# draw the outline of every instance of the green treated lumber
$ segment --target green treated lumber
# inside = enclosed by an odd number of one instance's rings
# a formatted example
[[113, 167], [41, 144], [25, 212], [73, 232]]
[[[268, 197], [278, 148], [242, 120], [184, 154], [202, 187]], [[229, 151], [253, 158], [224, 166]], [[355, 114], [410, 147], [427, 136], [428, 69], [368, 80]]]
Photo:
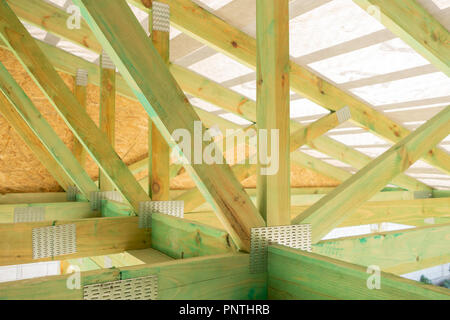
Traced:
[[237, 252], [238, 250], [228, 233], [218, 229], [192, 221], [168, 216], [163, 214], [152, 214], [152, 247], [160, 251], [173, 258], [180, 259], [208, 255]]
[[322, 241], [313, 246], [313, 252], [336, 259], [364, 266], [376, 265], [380, 267], [382, 271], [388, 272], [400, 275], [427, 268], [434, 266], [446, 264], [450, 262], [450, 241], [448, 237], [450, 233], [450, 224], [446, 224], [397, 231], [385, 232], [363, 236], [348, 237]]
[[144, 263], [145, 264], [151, 264], [165, 262], [174, 260], [174, 259], [166, 255], [161, 252], [151, 248], [147, 248], [149, 249], [131, 250], [127, 251], [127, 253], [138, 259]]
[[[450, 211], [449, 209], [450, 199], [446, 198], [434, 199], [398, 200], [392, 201], [377, 201], [375, 196], [371, 201], [367, 202], [360, 207], [350, 216], [338, 225], [339, 228], [372, 224], [391, 223], [396, 223], [413, 226], [423, 227], [450, 223]], [[186, 213], [186, 217], [192, 220], [218, 228], [222, 229], [220, 222], [214, 215], [210, 208], [206, 206], [200, 206], [194, 211]], [[308, 209], [311, 205], [292, 205], [291, 210], [292, 218]], [[301, 195], [293, 195], [291, 203], [302, 202]]]
[[163, 263], [155, 265], [149, 267], [144, 265], [131, 267], [120, 268], [123, 279], [135, 278], [153, 274], [157, 274], [159, 280], [158, 293], [159, 291], [158, 299], [243, 299], [247, 300], [260, 299], [265, 299], [267, 291], [266, 282], [264, 273], [251, 275], [248, 268], [249, 262], [249, 255], [243, 254], [223, 254], [214, 256], [194, 258]]
[[13, 52], [62, 117], [77, 138], [89, 152], [91, 156], [102, 170], [114, 183], [116, 187], [131, 204], [138, 211], [139, 203], [150, 199], [108, 142], [106, 137], [82, 108], [53, 67], [50, 62], [4, 0], [0, 4], [0, 36]]
[[[256, 68], [256, 40], [250, 36], [229, 24], [190, 0], [160, 0], [170, 5], [171, 9], [171, 22], [173, 26], [203, 43], [252, 68]], [[311, 71], [291, 61], [291, 88], [304, 97], [332, 111], [336, 111], [346, 106], [350, 108], [353, 121], [381, 137], [395, 143], [401, 140], [411, 132], [390, 119], [382, 113], [377, 111], [367, 104], [340, 89]], [[450, 156], [440, 148], [433, 148], [423, 155], [425, 161], [446, 173], [450, 173]], [[142, 3], [138, 0], [130, 0], [129, 2], [145, 9]]]
[[20, 204], [31, 203], [29, 204], [38, 203], [46, 203], [63, 202], [67, 202], [67, 196], [65, 192], [46, 192], [44, 193], [16, 193], [0, 194], [0, 204]]
[[[169, 200], [170, 194], [170, 150], [169, 146], [162, 135], [159, 131], [156, 125], [152, 123], [151, 118], [149, 118], [148, 125], [149, 137], [148, 141], [149, 147], [149, 177], [148, 192], [152, 199], [156, 201], [165, 201]], [[150, 36], [153, 44], [163, 60], [168, 66], [169, 62], [169, 55], [170, 43], [169, 32], [153, 29], [153, 24], [158, 23], [156, 19], [160, 19], [161, 18], [156, 18], [152, 15], [149, 19], [149, 30], [151, 30], [151, 34]]]
[[312, 242], [316, 244], [319, 240], [351, 214], [361, 205], [380, 190], [390, 180], [396, 175], [408, 169], [413, 163], [419, 159], [421, 155], [438, 143], [449, 134], [450, 124], [450, 106], [447, 107], [411, 134], [343, 183], [332, 192], [312, 206], [293, 220], [293, 223], [311, 223], [313, 231]]
[[[67, 284], [70, 274], [67, 275], [60, 275], [47, 277], [0, 283], [0, 300], [83, 300], [83, 289], [68, 290]], [[81, 273], [81, 282], [80, 287], [82, 288], [86, 285], [115, 281], [120, 279], [120, 269], [99, 269]]]
[[[90, 257], [91, 260], [101, 268], [117, 268], [130, 266], [141, 265], [145, 264], [144, 262], [126, 252], [117, 253], [113, 254], [97, 256]], [[152, 248], [147, 248], [150, 249]]]
[[[371, 201], [366, 203], [340, 225], [340, 227], [347, 226], [353, 226], [365, 224], [371, 224], [389, 222], [415, 226], [428, 226], [436, 224], [442, 224], [450, 222], [450, 198], [432, 198], [428, 199], [402, 200], [386, 201], [388, 200], [379, 201]], [[378, 196], [375, 196], [372, 200]]]
[[419, 4], [417, 0], [354, 0], [355, 3], [365, 10], [372, 8], [376, 8], [380, 21], [383, 24], [391, 31], [428, 60], [448, 76], [450, 76], [450, 46], [448, 45], [450, 41], [450, 35], [448, 30]]
[[[73, 94], [79, 104], [83, 109], [83, 110], [87, 110], [87, 83], [83, 83], [84, 81], [82, 78], [86, 75], [80, 74], [86, 71], [84, 70], [77, 70], [77, 73], [73, 80], [74, 80], [73, 90]], [[73, 139], [73, 153], [75, 157], [82, 167], [86, 168], [87, 161], [88, 159], [87, 154], [87, 150], [83, 147], [82, 143], [81, 143], [74, 134]]]
[[450, 190], [433, 190], [432, 193], [432, 197], [435, 198], [450, 198]]
[[[266, 132], [267, 140], [266, 152], [268, 157], [275, 157], [268, 154], [269, 150], [273, 150], [272, 146], [278, 146], [274, 151], [278, 152], [279, 164], [275, 172], [265, 173], [260, 171], [265, 170], [266, 164], [261, 162], [266, 160], [259, 159], [257, 175], [257, 207], [268, 226], [290, 225], [290, 125], [289, 53], [289, 0], [256, 0], [257, 51], [257, 120], [259, 136], [261, 139], [261, 131]], [[278, 141], [272, 141], [272, 133], [276, 129], [278, 133]], [[260, 143], [259, 148], [264, 149]]]
[[[154, 123], [172, 148], [180, 151], [180, 155], [185, 156], [172, 139], [171, 132], [177, 129], [187, 129], [192, 137], [194, 131], [193, 124], [200, 119], [171, 75], [164, 62], [138, 22], [125, 1], [75, 1], [81, 8], [82, 14], [107, 52], [114, 62], [144, 107]], [[237, 180], [233, 175], [229, 166], [223, 165], [194, 164], [185, 167], [205, 197], [213, 206], [228, 231], [239, 247], [245, 250], [249, 250], [250, 240], [250, 228], [264, 226], [264, 221]], [[144, 57], [139, 52], [147, 52]]]
[[62, 189], [67, 190], [73, 183], [71, 179], [60, 165], [53, 157], [42, 142], [38, 138], [21, 116], [17, 113], [15, 109], [5, 96], [0, 92], [0, 113], [21, 138], [30, 149], [34, 155], [41, 163], [58, 183]]
[[82, 287], [89, 284], [108, 282], [129, 279], [154, 275], [158, 275], [158, 299], [163, 300], [194, 299], [235, 299], [239, 300], [256, 299], [261, 300], [267, 298], [266, 274], [249, 274], [249, 256], [242, 254], [225, 254], [213, 256], [185, 259], [158, 263], [89, 271], [81, 273], [81, 289], [67, 290], [67, 280], [69, 275], [55, 276], [10, 282], [0, 283], [0, 300], [26, 300], [30, 299], [49, 300], [57, 299], [70, 300], [83, 300], [83, 294]]
[[373, 274], [367, 273], [367, 267], [361, 266], [323, 256], [317, 254], [275, 245], [269, 246], [268, 267], [268, 299], [305, 300], [413, 300], [422, 300], [435, 299], [446, 300], [450, 299], [450, 293], [447, 289], [410, 280], [385, 272], [380, 272], [380, 289], [369, 289], [366, 282], [371, 282], [369, 278]]
[[10, 107], [14, 107], [15, 112], [18, 113], [28, 125], [34, 133], [45, 146], [54, 159], [70, 178], [73, 182], [84, 195], [89, 196], [90, 193], [98, 190], [95, 184], [90, 177], [77, 160], [72, 153], [51, 127], [23, 90], [9, 73], [2, 63], [0, 63], [0, 90], [10, 102], [10, 106], [2, 103], [0, 107], [3, 114], [7, 112], [10, 113], [14, 112]]
[[[115, 118], [116, 96], [116, 73], [115, 66], [110, 63], [109, 58], [102, 53], [100, 57], [100, 116], [99, 114], [100, 129], [103, 131], [114, 149], [115, 143], [115, 124], [116, 116]], [[100, 191], [110, 191], [114, 190], [114, 185], [104, 173], [99, 169], [99, 185]], [[105, 61], [107, 65], [103, 65]]]
[[[60, 220], [28, 223], [6, 224], [0, 224], [0, 265], [11, 265], [54, 260], [55, 259], [68, 259], [121, 252], [132, 249], [141, 249], [150, 247], [151, 243], [150, 234], [150, 229], [139, 228], [138, 217], [120, 217], [118, 218], [92, 218], [77, 220]], [[37, 228], [65, 224], [75, 224], [76, 228], [76, 232], [77, 252], [73, 254], [34, 260], [32, 252], [32, 232], [33, 228]]]
[[90, 203], [86, 202], [61, 202], [57, 203], [44, 203], [22, 204], [0, 204], [0, 223], [14, 223], [14, 209], [24, 207], [41, 207], [45, 208], [45, 220], [49, 221], [54, 220], [74, 220], [81, 219], [98, 217], [100, 213], [92, 211]]
[[[190, 70], [176, 65], [171, 65], [170, 70], [184, 91], [239, 115], [251, 121], [256, 121], [256, 104], [248, 98], [237, 93], [201, 76]], [[76, 68], [81, 67], [89, 71], [89, 81], [98, 85], [99, 79], [98, 70], [97, 66], [82, 59], [71, 55], [59, 49], [38, 41], [39, 45], [44, 49], [46, 53], [52, 60], [58, 70], [74, 74]], [[320, 151], [355, 167], [360, 168], [367, 164], [372, 159], [364, 154], [349, 148], [344, 145], [330, 138], [324, 136], [317, 139], [314, 143], [318, 146], [325, 145]], [[407, 175], [402, 174], [393, 179], [393, 183], [411, 190], [432, 190], [432, 188]], [[53, 26], [53, 20], [49, 19], [46, 24], [46, 29], [62, 37], [67, 38], [81, 46], [85, 46], [84, 42], [80, 42], [78, 36], [72, 36], [77, 30], [71, 30], [63, 32], [59, 26]], [[136, 98], [119, 74], [117, 79], [118, 93], [135, 100]], [[64, 13], [58, 12], [58, 8], [54, 7], [50, 10], [46, 11], [48, 17], [57, 16]], [[42, 20], [37, 18], [31, 19], [30, 15], [25, 15], [21, 18], [30, 19], [29, 23], [40, 24]], [[299, 124], [293, 121], [290, 126], [301, 128]], [[397, 126], [393, 126], [391, 130], [397, 130]], [[136, 5], [143, 5], [139, 1]], [[395, 131], [396, 136], [401, 134]], [[92, 34], [88, 39], [93, 39]], [[73, 62], [73, 66], [67, 64]], [[16, 1], [25, 1], [23, 0], [13, 0]], [[192, 14], [188, 11], [187, 15]], [[169, 5], [173, 6], [174, 2]], [[330, 144], [329, 148], [325, 147]]]
[[101, 200], [101, 215], [104, 217], [122, 217], [135, 216], [135, 213], [132, 207], [127, 204], [124, 203], [111, 200]]
[[291, 153], [291, 160], [293, 164], [296, 164], [320, 174], [327, 176], [341, 182], [346, 180], [353, 175], [345, 170], [334, 166], [324, 161], [317, 158], [311, 156], [301, 151]]
[[[230, 237], [224, 230], [213, 228], [209, 226], [186, 219], [181, 219], [162, 214], [152, 214], [152, 247], [169, 256], [176, 259], [187, 258], [199, 256], [235, 252], [237, 249]], [[125, 217], [135, 215], [132, 209], [129, 205], [109, 200], [102, 200], [102, 216], [107, 217]]]

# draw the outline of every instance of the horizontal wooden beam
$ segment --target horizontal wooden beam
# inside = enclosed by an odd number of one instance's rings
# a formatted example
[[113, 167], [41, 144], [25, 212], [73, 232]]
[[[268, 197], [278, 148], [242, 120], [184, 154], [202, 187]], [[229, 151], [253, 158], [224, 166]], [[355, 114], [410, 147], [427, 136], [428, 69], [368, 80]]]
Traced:
[[[408, 191], [384, 191], [376, 194], [364, 204], [365, 211], [370, 206], [368, 202], [380, 202], [380, 204], [371, 206], [376, 210], [378, 206], [384, 212], [386, 218], [395, 216], [394, 212], [403, 208], [402, 212], [406, 214], [408, 210], [415, 210], [412, 212], [417, 213], [416, 218], [421, 218], [419, 211], [424, 213], [436, 208], [436, 213], [449, 205], [450, 198], [432, 199], [427, 199], [415, 200], [415, 193]], [[298, 214], [302, 210], [307, 208], [318, 201], [333, 190], [322, 190], [326, 193], [317, 193], [309, 194], [305, 193], [304, 188], [291, 188], [291, 205], [298, 208], [294, 211]], [[211, 207], [206, 204], [201, 204], [195, 207], [195, 211], [206, 211], [211, 210]], [[246, 188], [246, 191], [255, 202], [256, 189], [252, 188]], [[192, 190], [185, 191], [181, 190], [181, 194], [176, 197], [180, 199], [183, 194], [186, 194], [185, 198], [190, 197], [187, 195], [192, 194]], [[369, 219], [371, 215], [361, 215], [362, 220]], [[385, 206], [387, 208], [392, 205], [392, 210], [384, 211]], [[373, 216], [374, 219], [378, 219], [382, 216]], [[184, 210], [187, 212], [191, 212], [194, 210]], [[440, 212], [440, 214], [445, 214], [444, 212]], [[409, 202], [405, 200], [413, 200]]]
[[[382, 197], [384, 192], [378, 194], [359, 208], [350, 216], [338, 225], [338, 228], [372, 224], [389, 223], [387, 222], [416, 226], [429, 226], [441, 224], [445, 224], [450, 222], [450, 212], [448, 209], [450, 202], [450, 198], [430, 199], [403, 200], [385, 201], [377, 201], [378, 195]], [[205, 205], [199, 207], [194, 211], [186, 213], [186, 218], [222, 229], [220, 222], [211, 211], [211, 208]], [[309, 209], [310, 205], [293, 205], [291, 208], [292, 218]], [[303, 202], [302, 195], [292, 195], [292, 203]], [[248, 194], [253, 195], [256, 193], [250, 189]], [[290, 191], [295, 192], [295, 188]]]
[[0, 283], [0, 300], [83, 300], [83, 286], [91, 284], [136, 278], [154, 275], [158, 277], [158, 300], [181, 300], [214, 299], [233, 300], [256, 299], [261, 300], [267, 298], [267, 291], [265, 274], [249, 274], [249, 256], [244, 254], [225, 254], [216, 256], [193, 258], [159, 263], [90, 271], [81, 273], [81, 288], [72, 290], [67, 289], [67, 280], [70, 275], [53, 276], [49, 277], [11, 282]]
[[335, 189], [334, 191], [323, 198], [293, 220], [293, 223], [311, 223], [313, 231], [312, 242], [317, 243], [324, 236], [348, 217], [360, 206], [374, 195], [394, 177], [407, 169], [420, 158], [420, 156], [432, 147], [437, 144], [449, 134], [450, 114], [450, 106], [448, 106], [400, 142], [395, 145], [349, 179]]
[[238, 248], [231, 239], [230, 235], [222, 230], [218, 229], [190, 220], [171, 217], [161, 214], [154, 214], [152, 218], [152, 247], [166, 254], [171, 257], [180, 259], [185, 258], [217, 254], [237, 252]]
[[14, 223], [14, 212], [15, 208], [34, 207], [44, 208], [45, 212], [45, 221], [64, 220], [75, 220], [89, 218], [99, 217], [101, 213], [92, 211], [90, 202], [60, 202], [58, 203], [44, 203], [22, 204], [0, 204], [0, 223]]
[[379, 233], [372, 235], [350, 237], [321, 241], [313, 246], [313, 252], [319, 254], [340, 260], [364, 266], [376, 265], [380, 267], [382, 271], [388, 272], [400, 275], [431, 267], [445, 264], [450, 262], [450, 253], [448, 237], [450, 233], [450, 224], [446, 224], [410, 229]]
[[353, 1], [366, 11], [372, 9], [373, 12], [385, 26], [433, 64], [448, 76], [450, 76], [450, 48], [448, 44], [450, 41], [450, 35], [448, 30], [436, 19], [422, 7], [418, 1], [414, 0], [355, 0]]
[[43, 193], [16, 193], [0, 194], [0, 204], [9, 204], [42, 203], [65, 202], [67, 201], [67, 194], [64, 192], [47, 192]]
[[361, 266], [323, 256], [317, 254], [275, 245], [269, 247], [268, 266], [268, 299], [306, 300], [318, 299], [335, 300], [414, 300], [435, 299], [450, 300], [450, 293], [447, 289], [410, 280], [388, 273], [380, 272], [380, 285], [379, 290], [375, 287], [369, 288], [368, 283], [372, 285], [377, 283], [368, 278], [377, 276], [367, 272], [367, 267]]
[[[178, 259], [217, 254], [237, 252], [238, 250], [228, 233], [221, 229], [217, 229], [213, 227], [187, 219], [181, 219], [161, 214], [153, 214], [152, 219], [152, 247], [169, 256]], [[126, 217], [134, 214], [132, 209], [129, 205], [108, 200], [102, 201], [102, 216], [111, 217]]]
[[29, 223], [5, 224], [0, 224], [0, 265], [8, 265], [29, 263], [54, 260], [54, 258], [47, 258], [34, 260], [32, 252], [32, 229], [37, 228], [57, 225], [72, 224], [76, 225], [77, 253], [55, 257], [58, 259], [69, 259], [73, 258], [107, 254], [120, 252], [133, 249], [141, 249], [150, 247], [151, 242], [150, 235], [150, 229], [143, 229], [139, 228], [138, 217], [126, 217], [124, 218], [96, 218], [77, 220], [64, 220]]
[[398, 200], [392, 201], [371, 201], [366, 203], [353, 214], [339, 225], [340, 227], [389, 222], [415, 226], [424, 226], [436, 224], [441, 224], [450, 222], [450, 198], [437, 198], [435, 199]]

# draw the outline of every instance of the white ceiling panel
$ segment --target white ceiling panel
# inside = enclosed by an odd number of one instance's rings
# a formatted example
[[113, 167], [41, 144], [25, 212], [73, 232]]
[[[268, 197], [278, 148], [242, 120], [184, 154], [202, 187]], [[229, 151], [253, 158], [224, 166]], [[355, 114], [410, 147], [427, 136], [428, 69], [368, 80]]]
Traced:
[[253, 72], [253, 70], [220, 53], [218, 53], [194, 64], [188, 68], [219, 83], [222, 82], [227, 81], [236, 77], [242, 76]]
[[354, 51], [310, 64], [311, 68], [324, 75], [336, 83], [343, 83], [367, 78], [429, 64], [429, 62], [411, 48], [400, 39], [398, 38], [388, 41], [362, 49]]
[[430, 98], [443, 97], [450, 95], [450, 79], [444, 74], [439, 72], [429, 74], [405, 79], [380, 84], [353, 89], [350, 91], [374, 105], [378, 105], [391, 104], [403, 102]]
[[384, 29], [384, 26], [362, 9], [351, 1], [347, 0], [335, 0], [295, 18], [290, 21], [290, 54], [294, 57], [298, 57], [335, 45]]

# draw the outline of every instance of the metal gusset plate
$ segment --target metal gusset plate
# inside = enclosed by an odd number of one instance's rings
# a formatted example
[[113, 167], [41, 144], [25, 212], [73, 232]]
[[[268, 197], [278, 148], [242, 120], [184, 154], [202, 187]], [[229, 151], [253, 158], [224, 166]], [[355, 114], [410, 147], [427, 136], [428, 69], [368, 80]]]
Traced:
[[158, 293], [158, 277], [156, 276], [150, 276], [124, 280], [120, 280], [111, 282], [89, 285], [84, 286], [83, 291], [84, 300], [156, 300]]
[[14, 223], [40, 222], [45, 220], [45, 207], [16, 207], [18, 208], [14, 208]]
[[39, 259], [76, 253], [76, 224], [68, 224], [66, 225], [51, 226], [38, 228], [33, 228], [32, 233], [32, 239], [33, 259]]
[[150, 201], [146, 202], [141, 202], [139, 210], [139, 228], [151, 228], [151, 221], [153, 213], [160, 213], [180, 218], [184, 218], [184, 201]]
[[91, 209], [94, 210], [100, 210], [101, 208], [101, 200], [110, 200], [119, 202], [123, 202], [123, 199], [121, 194], [117, 191], [105, 191], [101, 192], [91, 192], [90, 197]]
[[281, 226], [271, 227], [252, 228], [251, 233], [250, 271], [250, 273], [261, 273], [267, 271], [267, 264], [268, 248], [269, 244], [278, 244], [287, 246], [293, 248], [307, 251], [311, 251], [311, 224], [300, 224], [298, 225]]

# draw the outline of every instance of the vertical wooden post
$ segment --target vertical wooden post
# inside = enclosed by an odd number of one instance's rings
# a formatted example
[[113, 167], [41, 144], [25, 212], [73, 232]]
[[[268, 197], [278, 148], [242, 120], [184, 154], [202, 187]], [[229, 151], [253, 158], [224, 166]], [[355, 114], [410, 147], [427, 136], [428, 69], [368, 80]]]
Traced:
[[[113, 148], [115, 143], [115, 106], [116, 84], [116, 69], [114, 64], [106, 53], [103, 50], [100, 60], [100, 77], [101, 75], [100, 84], [100, 128], [106, 135]], [[110, 179], [99, 169], [99, 187], [101, 191], [111, 191], [115, 189]]]
[[[75, 77], [74, 88], [74, 95], [81, 106], [86, 110], [87, 102], [87, 93], [88, 75], [88, 71], [83, 69], [78, 69]], [[73, 151], [74, 155], [83, 168], [86, 168], [87, 152], [79, 141], [75, 136], [74, 139]]]
[[[290, 67], [289, 60], [289, 0], [257, 0], [257, 121], [259, 145], [259, 158], [257, 178], [257, 205], [261, 214], [265, 219], [268, 226], [285, 225], [290, 224], [290, 132], [290, 114], [289, 107], [290, 103], [289, 76]], [[265, 132], [267, 137], [267, 144], [262, 143]], [[279, 160], [278, 171], [274, 161]], [[267, 159], [264, 159], [263, 153], [267, 155]], [[266, 164], [270, 158], [271, 164]], [[270, 167], [275, 170], [264, 169]], [[276, 135], [278, 130], [278, 142]]]
[[[156, 127], [152, 123], [149, 117], [149, 194], [152, 200], [169, 200], [170, 180], [170, 173], [169, 169], [170, 161], [170, 151], [169, 146]], [[152, 13], [149, 17], [149, 26], [152, 42], [166, 64], [169, 64], [169, 21], [170, 9], [168, 5], [160, 2], [152, 1]]]

